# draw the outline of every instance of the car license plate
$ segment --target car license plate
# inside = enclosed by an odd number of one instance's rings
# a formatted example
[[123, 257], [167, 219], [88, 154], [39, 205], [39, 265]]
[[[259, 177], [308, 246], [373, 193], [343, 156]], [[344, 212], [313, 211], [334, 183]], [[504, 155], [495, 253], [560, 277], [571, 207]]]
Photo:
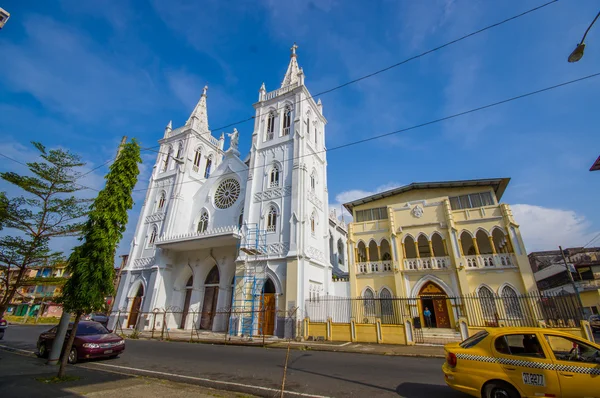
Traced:
[[113, 350], [106, 350], [105, 349], [104, 354], [109, 354], [113, 353]]
[[544, 375], [542, 374], [522, 373], [522, 376], [524, 384], [536, 386], [545, 386], [545, 384]]

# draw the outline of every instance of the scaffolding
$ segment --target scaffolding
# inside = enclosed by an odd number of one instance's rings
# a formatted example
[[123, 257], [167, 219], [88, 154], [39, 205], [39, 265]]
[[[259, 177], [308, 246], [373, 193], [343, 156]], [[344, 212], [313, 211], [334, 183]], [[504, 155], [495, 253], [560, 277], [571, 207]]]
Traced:
[[259, 229], [258, 224], [245, 224], [242, 229], [242, 235], [239, 246], [239, 251], [244, 252], [246, 256], [244, 263], [236, 270], [229, 328], [229, 335], [238, 335], [249, 338], [256, 335], [263, 335], [262, 324], [256, 317], [263, 307], [264, 302], [263, 288], [267, 277], [266, 272], [267, 264], [266, 260], [267, 254], [266, 231]]

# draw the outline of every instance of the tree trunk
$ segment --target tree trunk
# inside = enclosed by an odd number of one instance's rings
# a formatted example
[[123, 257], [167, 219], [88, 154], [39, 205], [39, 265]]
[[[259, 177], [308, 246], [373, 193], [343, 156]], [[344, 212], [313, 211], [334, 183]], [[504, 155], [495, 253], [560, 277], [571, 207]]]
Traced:
[[77, 329], [78, 324], [82, 315], [82, 312], [77, 312], [76, 315], [71, 332], [68, 339], [66, 343], [65, 349], [63, 351], [60, 362], [60, 366], [57, 377], [62, 379], [65, 375], [66, 367], [68, 361], [69, 353], [73, 344], [75, 337]]
[[20, 286], [21, 281], [25, 272], [25, 268], [21, 268], [18, 273], [15, 282], [12, 286], [8, 286], [3, 298], [0, 303], [0, 319], [3, 317], [6, 310], [10, 304], [17, 290]]

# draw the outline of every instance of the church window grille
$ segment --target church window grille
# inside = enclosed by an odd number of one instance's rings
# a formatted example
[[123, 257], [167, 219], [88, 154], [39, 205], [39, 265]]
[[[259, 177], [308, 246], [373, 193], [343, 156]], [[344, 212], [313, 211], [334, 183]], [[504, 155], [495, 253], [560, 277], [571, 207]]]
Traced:
[[316, 187], [316, 176], [314, 170], [310, 178], [310, 186], [312, 191], [314, 192]]
[[156, 226], [153, 226], [152, 229], [149, 240], [149, 244], [148, 245], [149, 247], [153, 245], [154, 245], [156, 238], [157, 238], [158, 230]]
[[179, 159], [182, 157], [183, 151], [183, 145], [180, 143], [178, 146], [177, 155], [176, 153], [176, 158]]
[[311, 221], [310, 219], [311, 227], [311, 232], [313, 236], [315, 235], [316, 225], [316, 214], [313, 212], [311, 216]]
[[193, 169], [196, 172], [198, 172], [201, 160], [202, 154], [202, 152], [200, 148], [196, 149], [194, 158]]
[[163, 172], [168, 170], [169, 162], [169, 161], [172, 156], [173, 151], [172, 147], [169, 147], [168, 151], [164, 159], [163, 164], [162, 170]]
[[198, 224], [197, 230], [200, 234], [201, 233], [205, 232], [207, 229], [209, 220], [209, 216], [206, 210], [203, 210]]
[[159, 211], [163, 210], [166, 200], [166, 193], [163, 191], [162, 191], [159, 198], [157, 210]]
[[290, 133], [292, 115], [292, 111], [290, 105], [286, 106], [284, 111], [283, 130], [283, 135], [289, 135]]
[[277, 209], [273, 206], [271, 206], [269, 210], [269, 211], [267, 219], [267, 231], [270, 232], [275, 232], [277, 223], [277, 216], [278, 218]]
[[266, 141], [271, 140], [272, 140], [274, 136], [275, 124], [275, 112], [270, 112], [267, 121]]
[[279, 168], [275, 163], [272, 168], [270, 173], [269, 182], [269, 187], [278, 187], [279, 185], [279, 181], [280, 173]]
[[208, 157], [205, 169], [204, 177], [207, 178], [209, 178], [211, 172], [212, 160], [212, 155]]
[[225, 180], [220, 183], [215, 193], [215, 206], [220, 209], [226, 209], [232, 206], [236, 202], [239, 197], [241, 190], [240, 183], [235, 179], [231, 178]]

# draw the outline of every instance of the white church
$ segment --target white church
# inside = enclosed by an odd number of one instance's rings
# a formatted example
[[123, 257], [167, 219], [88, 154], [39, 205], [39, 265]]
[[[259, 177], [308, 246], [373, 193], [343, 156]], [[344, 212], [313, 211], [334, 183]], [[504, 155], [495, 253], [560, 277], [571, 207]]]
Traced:
[[[170, 311], [164, 326], [170, 329], [194, 329], [242, 335], [263, 334], [283, 337], [295, 333], [300, 320], [305, 316], [305, 301], [326, 295], [345, 296], [349, 294], [348, 283], [339, 281], [335, 276], [345, 276], [348, 270], [346, 226], [328, 206], [325, 119], [321, 102], [314, 101], [305, 85], [305, 75], [298, 65], [295, 44], [287, 71], [279, 89], [268, 93], [263, 82], [256, 103], [251, 145], [248, 155], [242, 159], [238, 147], [239, 130], [228, 134], [229, 144], [225, 150], [225, 133], [215, 138], [209, 128], [207, 108], [207, 86], [186, 123], [181, 127], [173, 129], [171, 122], [165, 129], [135, 232], [126, 266], [123, 271], [113, 310], [121, 313], [120, 322], [123, 327], [145, 329], [160, 327], [161, 317], [151, 321], [153, 311]], [[285, 318], [294, 318], [293, 327], [285, 326]]]

